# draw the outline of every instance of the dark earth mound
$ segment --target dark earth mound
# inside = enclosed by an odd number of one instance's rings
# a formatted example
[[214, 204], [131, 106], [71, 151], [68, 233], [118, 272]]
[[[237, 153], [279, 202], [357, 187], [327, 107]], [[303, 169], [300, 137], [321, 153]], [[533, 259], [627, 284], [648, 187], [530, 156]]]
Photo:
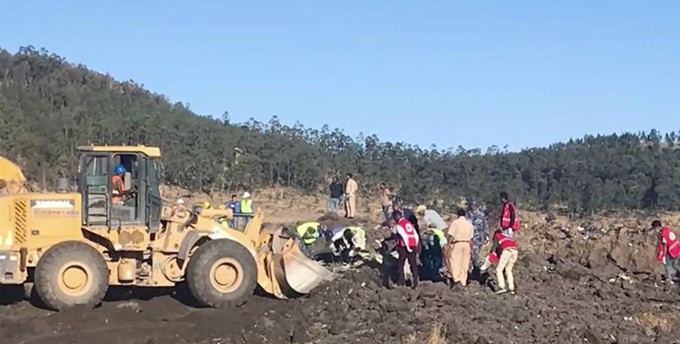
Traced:
[[[379, 271], [367, 264], [358, 269], [345, 271], [334, 281], [319, 287], [310, 296], [292, 300], [277, 300], [262, 296], [254, 296], [241, 308], [217, 310], [197, 308], [180, 301], [184, 299], [171, 292], [146, 291], [129, 300], [112, 294], [99, 308], [55, 313], [39, 309], [26, 302], [18, 302], [7, 288], [2, 289], [0, 311], [0, 343], [101, 344], [202, 343], [250, 343], [506, 343], [680, 343], [680, 288], [664, 288], [653, 254], [654, 234], [644, 230], [630, 230], [644, 226], [614, 224], [605, 228], [585, 224], [571, 227], [542, 225], [520, 233], [521, 254], [515, 272], [518, 291], [516, 295], [494, 295], [489, 288], [473, 282], [464, 290], [451, 290], [442, 283], [423, 282], [416, 291], [405, 288], [387, 289], [382, 286]], [[440, 342], [427, 341], [432, 328], [441, 324]], [[370, 240], [380, 237], [380, 233], [371, 233]]]
[[165, 343], [321, 343], [404, 342], [405, 338], [413, 335], [423, 343], [433, 324], [441, 323], [447, 343], [679, 343], [680, 290], [657, 287], [654, 279], [638, 281], [627, 276], [602, 276], [585, 267], [553, 257], [549, 261], [531, 254], [523, 257], [517, 266], [518, 294], [498, 296], [474, 281], [466, 290], [450, 290], [444, 284], [425, 282], [416, 290], [404, 288], [384, 289], [378, 271], [365, 266], [357, 270], [346, 271], [334, 282], [321, 286], [309, 297], [285, 301], [255, 295], [241, 308], [224, 310], [201, 309], [188, 306], [169, 295], [139, 297], [130, 301], [106, 301], [100, 308], [56, 313], [41, 310], [25, 302], [13, 303], [0, 307], [0, 343], [16, 343], [96, 343], [100, 344]]

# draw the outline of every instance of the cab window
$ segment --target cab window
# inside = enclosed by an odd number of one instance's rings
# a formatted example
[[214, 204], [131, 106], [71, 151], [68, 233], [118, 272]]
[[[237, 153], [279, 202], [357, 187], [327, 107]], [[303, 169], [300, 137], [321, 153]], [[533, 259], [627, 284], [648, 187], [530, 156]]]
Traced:
[[[114, 227], [118, 223], [137, 223], [141, 221], [140, 214], [140, 199], [138, 193], [123, 196], [121, 202], [112, 202], [111, 213], [111, 223]], [[125, 168], [126, 173], [122, 176], [123, 180], [124, 190], [130, 190], [135, 186], [140, 186], [140, 157], [136, 154], [117, 154], [113, 156], [112, 170], [121, 163]], [[113, 174], [111, 178], [113, 179]]]

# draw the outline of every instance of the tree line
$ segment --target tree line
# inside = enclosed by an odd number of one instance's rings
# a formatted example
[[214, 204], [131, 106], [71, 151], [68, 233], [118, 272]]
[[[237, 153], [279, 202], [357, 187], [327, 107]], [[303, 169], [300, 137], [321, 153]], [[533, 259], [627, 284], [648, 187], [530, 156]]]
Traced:
[[469, 195], [496, 204], [499, 191], [506, 190], [522, 207], [543, 208], [557, 207], [579, 212], [615, 209], [680, 209], [680, 131], [657, 131], [591, 136], [512, 153], [493, 145], [485, 150], [460, 147], [443, 150], [432, 147], [427, 149], [401, 142], [383, 142], [375, 135], [352, 138], [341, 130], [325, 126], [319, 129], [307, 128], [298, 123], [292, 126], [284, 125], [275, 117], [264, 123], [252, 119], [245, 123], [231, 123], [227, 112], [220, 118], [197, 115], [181, 102], [171, 103], [167, 97], [149, 91], [134, 81], [117, 81], [109, 75], [92, 71], [83, 65], [70, 63], [54, 53], [28, 46], [13, 54], [0, 48], [0, 153], [19, 163], [29, 178], [39, 180], [44, 172], [49, 183], [60, 177], [74, 177], [77, 172], [77, 146], [85, 144], [136, 144], [159, 145], [163, 151], [164, 182], [190, 189], [210, 192], [260, 188], [279, 185], [293, 187], [306, 192], [326, 191], [329, 177], [353, 172], [364, 193], [375, 193], [381, 181], [397, 189], [403, 198], [431, 204], [450, 205]]

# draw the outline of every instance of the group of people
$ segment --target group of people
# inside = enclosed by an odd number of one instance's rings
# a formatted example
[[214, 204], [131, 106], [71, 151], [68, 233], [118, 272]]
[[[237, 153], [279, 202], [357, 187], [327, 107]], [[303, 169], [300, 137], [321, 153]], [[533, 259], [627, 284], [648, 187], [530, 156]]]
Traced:
[[311, 221], [297, 225], [292, 235], [297, 237], [300, 241], [302, 250], [307, 256], [312, 257], [315, 244], [320, 239], [324, 240], [329, 244], [329, 248], [335, 262], [353, 263], [359, 256], [361, 252], [366, 252], [366, 232], [364, 228], [360, 226], [345, 226], [339, 225], [330, 227], [323, 223]]
[[[452, 287], [467, 285], [470, 272], [475, 270], [483, 274], [496, 263], [497, 293], [515, 292], [513, 269], [518, 257], [517, 243], [514, 238], [514, 232], [520, 229], [516, 209], [505, 191], [500, 194], [502, 208], [499, 228], [488, 238], [487, 221], [481, 206], [473, 199], [467, 199], [467, 209], [458, 209], [456, 218], [449, 225], [439, 213], [422, 205], [418, 206], [415, 211], [403, 206], [403, 200], [393, 198], [385, 184], [380, 184], [382, 209], [385, 220], [380, 226], [390, 234], [377, 243], [381, 247], [386, 243], [393, 242], [397, 254], [396, 265], [399, 285], [406, 285], [406, 273], [404, 268], [407, 262], [412, 276], [411, 286], [415, 288], [421, 278], [446, 281]], [[303, 252], [311, 257], [315, 243], [321, 238], [327, 242], [332, 253], [340, 261], [351, 263], [366, 251], [366, 230], [359, 226], [338, 226], [332, 229], [319, 222], [305, 222], [297, 226], [293, 234], [300, 239]], [[490, 254], [482, 262], [479, 258], [479, 251], [487, 239], [491, 239], [493, 244]]]
[[[226, 209], [231, 209], [233, 213], [233, 217], [230, 219], [221, 219], [217, 222], [224, 223], [230, 227], [236, 229], [245, 228], [255, 211], [255, 206], [253, 205], [253, 201], [249, 192], [244, 192], [240, 201], [236, 194], [232, 194], [229, 201], [225, 202], [224, 207]], [[204, 209], [212, 209], [212, 205], [209, 201], [205, 201], [199, 206]], [[184, 201], [180, 199], [182, 205]]]
[[[427, 274], [433, 279], [440, 276], [452, 287], [465, 287], [468, 282], [469, 272], [476, 269], [484, 274], [492, 265], [496, 264], [497, 293], [515, 292], [513, 269], [518, 257], [517, 243], [514, 238], [514, 232], [521, 229], [514, 204], [509, 201], [507, 192], [501, 192], [500, 197], [503, 205], [499, 227], [492, 235], [493, 248], [480, 267], [478, 257], [480, 249], [486, 239], [487, 232], [485, 215], [473, 199], [469, 199], [467, 210], [462, 208], [458, 209], [456, 219], [447, 224], [436, 211], [419, 206], [414, 214], [400, 205], [393, 206], [390, 218], [383, 223], [383, 227], [390, 230], [390, 235], [384, 240], [396, 242], [396, 249], [399, 257], [397, 261], [398, 284], [405, 285], [406, 281], [404, 267], [407, 261], [411, 271], [413, 288], [417, 287], [420, 277]], [[422, 266], [428, 273], [422, 274], [419, 270], [418, 259], [419, 255]], [[447, 270], [444, 275], [439, 275], [442, 270]], [[422, 224], [427, 228], [419, 228]]]
[[348, 172], [344, 185], [340, 183], [339, 178], [335, 177], [333, 179], [329, 186], [329, 210], [333, 213], [337, 214], [340, 204], [343, 203], [345, 211], [345, 217], [352, 219], [356, 216], [356, 202], [359, 188], [357, 183], [352, 174]]

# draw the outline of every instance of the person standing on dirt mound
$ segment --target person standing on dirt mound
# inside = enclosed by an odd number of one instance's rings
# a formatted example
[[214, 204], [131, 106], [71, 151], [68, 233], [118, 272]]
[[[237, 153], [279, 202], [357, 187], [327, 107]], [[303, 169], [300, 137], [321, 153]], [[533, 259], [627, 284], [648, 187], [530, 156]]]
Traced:
[[347, 173], [347, 179], [345, 189], [345, 193], [347, 198], [346, 201], [346, 206], [347, 212], [346, 217], [352, 219], [354, 218], [356, 210], [356, 203], [358, 188], [357, 182], [353, 179], [353, 175], [351, 173]]
[[340, 200], [343, 195], [344, 191], [343, 189], [343, 185], [339, 182], [338, 177], [333, 177], [332, 183], [329, 186], [329, 190], [330, 194], [329, 197], [329, 211], [337, 214], [339, 204]]
[[457, 283], [464, 287], [467, 283], [468, 274], [471, 257], [471, 242], [474, 231], [474, 227], [466, 218], [466, 213], [464, 209], [460, 208], [457, 212], [458, 218], [451, 223], [448, 230], [447, 261], [447, 267], [449, 268], [450, 280], [450, 286], [454, 287]]
[[467, 203], [467, 217], [474, 227], [474, 233], [472, 243], [472, 250], [471, 257], [473, 269], [480, 269], [479, 255], [479, 251], [481, 247], [487, 239], [487, 233], [488, 227], [486, 217], [480, 206], [474, 198], [468, 198]]
[[509, 201], [509, 197], [507, 192], [500, 192], [500, 199], [502, 204], [502, 208], [500, 222], [500, 226], [502, 230], [504, 235], [511, 238], [513, 237], [514, 232], [520, 229], [520, 224], [517, 218], [517, 215], [515, 205]]
[[679, 264], [680, 250], [680, 243], [676, 234], [667, 226], [664, 227], [659, 220], [652, 221], [652, 229], [658, 231], [657, 256], [657, 260], [662, 262], [664, 266], [666, 278], [666, 282], [670, 285], [674, 284], [674, 279], [671, 273], [671, 267], [675, 272], [676, 277], [680, 270]]
[[391, 215], [392, 203], [392, 195], [390, 190], [385, 183], [381, 183], [379, 187], [379, 198], [381, 203], [382, 211], [385, 221], [388, 221]]
[[399, 212], [394, 212], [392, 218], [387, 222], [392, 231], [391, 235], [384, 240], [396, 240], [397, 243], [396, 248], [398, 255], [397, 267], [399, 276], [398, 285], [403, 286], [406, 284], [406, 278], [404, 268], [406, 261], [408, 261], [413, 280], [412, 288], [416, 288], [419, 280], [419, 275], [417, 261], [417, 251], [419, 246], [420, 238], [413, 225]]

